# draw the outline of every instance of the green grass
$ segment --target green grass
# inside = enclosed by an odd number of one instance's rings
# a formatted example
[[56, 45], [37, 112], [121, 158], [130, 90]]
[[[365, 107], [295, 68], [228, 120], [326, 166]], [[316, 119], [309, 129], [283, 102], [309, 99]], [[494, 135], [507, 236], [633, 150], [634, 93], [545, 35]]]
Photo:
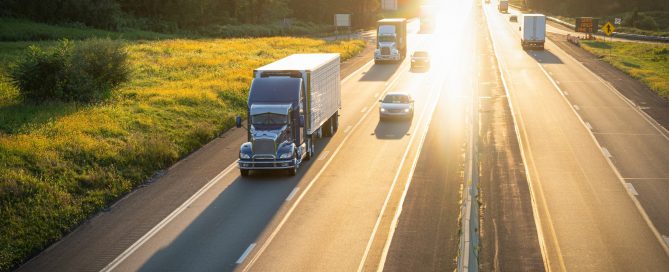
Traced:
[[[17, 90], [8, 83], [7, 70], [29, 44], [25, 42], [0, 42], [0, 223], [0, 271], [10, 269], [60, 238], [90, 216], [142, 183], [156, 171], [165, 168], [234, 125], [234, 116], [245, 113], [246, 99], [253, 69], [293, 53], [324, 52], [340, 52], [343, 60], [352, 57], [364, 48], [364, 42], [357, 40], [329, 43], [321, 40], [305, 38], [276, 37], [248, 39], [206, 39], [194, 40], [178, 39], [155, 41], [126, 41], [133, 73], [130, 81], [115, 92], [110, 100], [98, 104], [56, 103], [30, 105], [21, 101]], [[52, 46], [54, 41], [38, 42], [39, 46]]]
[[79, 40], [93, 37], [118, 39], [135, 40], [141, 39], [146, 40], [152, 40], [173, 38], [177, 37], [176, 35], [164, 34], [154, 32], [131, 29], [123, 29], [120, 31], [110, 31], [75, 25], [52, 25], [34, 22], [28, 20], [0, 17], [0, 41], [30, 41], [53, 40], [66, 38], [73, 40]]
[[605, 61], [644, 83], [654, 91], [669, 101], [669, 44], [655, 44], [620, 42], [613, 42], [591, 41], [581, 41], [583, 48], [600, 57]]

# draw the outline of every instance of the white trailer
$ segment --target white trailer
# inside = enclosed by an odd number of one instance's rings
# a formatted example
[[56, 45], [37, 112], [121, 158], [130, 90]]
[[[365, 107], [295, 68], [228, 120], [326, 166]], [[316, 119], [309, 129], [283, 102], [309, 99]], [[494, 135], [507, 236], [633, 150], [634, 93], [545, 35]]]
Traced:
[[307, 134], [311, 135], [315, 133], [320, 133], [320, 129], [330, 118], [336, 114], [341, 107], [340, 54], [328, 53], [330, 54], [295, 54], [259, 68], [254, 71], [254, 78], [281, 76], [297, 77], [296, 72], [303, 81], [305, 103], [300, 103], [300, 105], [306, 105], [306, 109], [299, 109], [305, 115]]
[[521, 45], [523, 49], [532, 48], [538, 48], [543, 50], [546, 36], [546, 19], [545, 15], [541, 14], [525, 14], [522, 16], [522, 20], [521, 31], [522, 29]]

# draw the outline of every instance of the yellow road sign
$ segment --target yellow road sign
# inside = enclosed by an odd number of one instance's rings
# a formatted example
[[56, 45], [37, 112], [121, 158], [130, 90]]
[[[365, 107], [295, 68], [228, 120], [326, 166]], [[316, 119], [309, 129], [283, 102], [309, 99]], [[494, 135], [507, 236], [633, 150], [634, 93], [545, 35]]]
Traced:
[[615, 30], [615, 28], [611, 22], [607, 22], [607, 23], [603, 25], [601, 29], [607, 36], [611, 36]]

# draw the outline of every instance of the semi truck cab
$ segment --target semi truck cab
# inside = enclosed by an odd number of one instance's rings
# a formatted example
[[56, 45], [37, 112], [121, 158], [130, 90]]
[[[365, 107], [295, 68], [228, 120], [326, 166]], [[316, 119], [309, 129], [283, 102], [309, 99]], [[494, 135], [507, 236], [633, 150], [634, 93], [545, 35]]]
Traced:
[[375, 62], [388, 61], [394, 61], [398, 62], [403, 60], [406, 56], [407, 44], [407, 20], [403, 18], [397, 18], [395, 19], [385, 19], [378, 21], [377, 34], [377, 48], [374, 56]]

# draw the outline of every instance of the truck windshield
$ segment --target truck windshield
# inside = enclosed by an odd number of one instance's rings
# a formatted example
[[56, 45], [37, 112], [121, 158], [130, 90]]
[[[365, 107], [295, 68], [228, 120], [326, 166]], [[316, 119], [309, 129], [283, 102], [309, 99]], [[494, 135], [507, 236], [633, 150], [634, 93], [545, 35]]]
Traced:
[[286, 115], [281, 114], [269, 113], [262, 113], [264, 114], [260, 114], [252, 115], [251, 119], [253, 125], [283, 125], [287, 124], [288, 119]]
[[378, 37], [379, 41], [380, 42], [394, 42], [395, 40], [394, 36], [380, 36]]

